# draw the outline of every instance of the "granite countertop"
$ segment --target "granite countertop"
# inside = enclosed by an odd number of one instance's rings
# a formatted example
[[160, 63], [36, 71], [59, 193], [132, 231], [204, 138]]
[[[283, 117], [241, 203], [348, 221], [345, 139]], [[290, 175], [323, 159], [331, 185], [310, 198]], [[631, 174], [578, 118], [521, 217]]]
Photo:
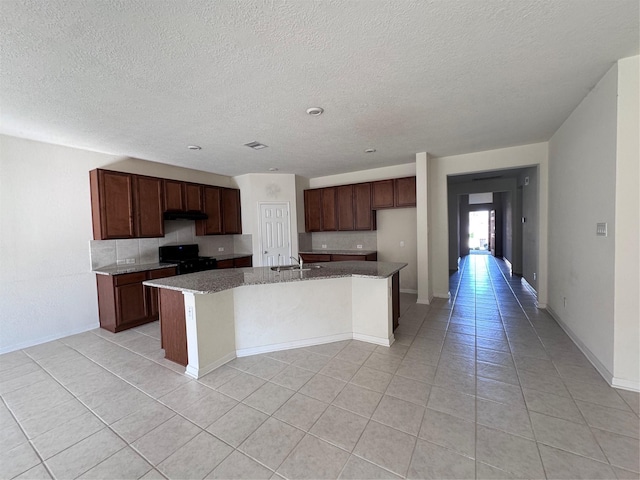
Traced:
[[283, 283], [309, 280], [351, 277], [376, 278], [380, 279], [387, 278], [406, 266], [406, 263], [372, 262], [353, 261], [353, 262], [322, 263], [321, 268], [302, 271], [296, 270], [276, 272], [267, 267], [261, 267], [213, 270], [154, 280], [144, 281], [143, 285], [199, 294], [214, 293], [246, 285], [253, 285]]
[[109, 267], [102, 267], [92, 270], [93, 273], [104, 275], [118, 275], [160, 269], [174, 267], [178, 266], [174, 263], [153, 263], [151, 264], [134, 264], [120, 265]]
[[305, 254], [322, 254], [345, 255], [365, 255], [377, 253], [375, 250], [364, 250], [360, 249], [354, 250], [337, 250], [321, 249], [313, 250], [301, 251], [298, 253]]

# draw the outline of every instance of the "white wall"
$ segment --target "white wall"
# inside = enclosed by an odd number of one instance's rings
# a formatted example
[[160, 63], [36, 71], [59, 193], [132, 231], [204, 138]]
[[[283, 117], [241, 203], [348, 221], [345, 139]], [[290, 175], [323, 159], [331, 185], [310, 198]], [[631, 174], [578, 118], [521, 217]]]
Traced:
[[[585, 98], [553, 136], [549, 143], [549, 217], [549, 288], [548, 305], [554, 314], [591, 353], [602, 373], [610, 380], [613, 372], [614, 342], [613, 316], [614, 312], [614, 265], [616, 176], [617, 70], [615, 65]], [[604, 237], [595, 236], [597, 222], [607, 222], [611, 235]]]
[[[434, 296], [447, 298], [448, 294], [448, 241], [447, 176], [504, 169], [509, 169], [535, 165], [540, 165], [540, 217], [539, 234], [540, 238], [546, 238], [547, 226], [547, 207], [546, 203], [547, 193], [547, 168], [548, 148], [546, 143], [541, 143], [448, 157], [429, 157], [428, 188], [429, 218], [428, 230], [430, 235], [429, 260], [431, 267], [431, 280]], [[546, 244], [540, 244], [539, 275], [540, 285], [537, 298], [541, 307], [546, 305]], [[420, 291], [420, 267], [418, 273]]]
[[97, 327], [98, 317], [95, 275], [90, 272], [90, 242], [92, 235], [89, 178], [88, 171], [100, 167], [123, 171], [225, 186], [235, 186], [230, 178], [166, 165], [58, 146], [0, 135], [0, 251], [3, 252], [0, 267], [0, 353], [10, 351]]
[[253, 266], [262, 266], [262, 254], [260, 232], [260, 219], [259, 204], [262, 202], [289, 203], [290, 211], [291, 255], [298, 256], [298, 237], [296, 229], [299, 223], [297, 204], [299, 193], [299, 184], [296, 180], [296, 176], [291, 174], [248, 174], [235, 177], [233, 177], [241, 191], [242, 219], [242, 226], [243, 234], [252, 234]]
[[400, 271], [400, 289], [410, 293], [417, 293], [417, 225], [416, 208], [397, 208], [399, 209], [377, 210], [377, 241], [378, 261], [408, 263], [407, 267]]
[[[539, 248], [538, 227], [539, 216], [538, 207], [538, 172], [536, 166], [526, 170], [520, 177], [518, 183], [520, 188], [522, 188], [522, 215], [525, 219], [525, 223], [521, 224], [522, 228], [522, 275], [533, 288], [537, 290], [538, 246]], [[528, 178], [528, 184], [525, 184], [525, 178]]]
[[640, 130], [639, 107], [640, 103], [639, 88], [640, 57], [636, 56], [618, 61], [617, 137], [616, 184], [615, 221], [615, 288], [614, 311], [614, 385], [640, 390], [640, 273], [640, 194], [640, 143], [639, 134]]

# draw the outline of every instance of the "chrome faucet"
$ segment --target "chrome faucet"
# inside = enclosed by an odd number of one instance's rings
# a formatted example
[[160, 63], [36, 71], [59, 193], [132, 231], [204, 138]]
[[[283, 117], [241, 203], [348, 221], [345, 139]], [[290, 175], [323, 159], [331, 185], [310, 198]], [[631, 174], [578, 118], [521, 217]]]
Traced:
[[295, 257], [291, 256], [290, 258], [296, 262], [296, 264], [298, 264], [301, 271], [303, 268], [303, 262], [304, 264], [302, 257], [300, 256], [296, 259]]

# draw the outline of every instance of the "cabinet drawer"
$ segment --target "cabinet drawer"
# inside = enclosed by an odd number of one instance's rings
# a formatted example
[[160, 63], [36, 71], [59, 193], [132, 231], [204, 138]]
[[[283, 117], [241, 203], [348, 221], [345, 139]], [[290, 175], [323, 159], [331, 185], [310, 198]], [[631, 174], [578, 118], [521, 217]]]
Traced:
[[234, 259], [234, 267], [239, 268], [248, 267], [252, 267], [252, 259], [251, 255], [246, 257], [242, 257]]
[[331, 255], [327, 254], [300, 254], [304, 262], [312, 263], [323, 262], [330, 262], [331, 260]]
[[140, 272], [127, 274], [118, 275], [114, 276], [114, 286], [120, 286], [135, 283], [141, 283], [147, 279], [147, 271]]
[[234, 266], [234, 260], [232, 259], [228, 259], [224, 260], [221, 260], [217, 261], [217, 267], [218, 269], [222, 269], [233, 268]]
[[152, 270], [148, 272], [148, 279], [153, 280], [151, 279], [156, 279], [173, 276], [176, 274], [175, 271], [175, 267], [170, 267], [168, 268], [159, 269], [155, 270]]

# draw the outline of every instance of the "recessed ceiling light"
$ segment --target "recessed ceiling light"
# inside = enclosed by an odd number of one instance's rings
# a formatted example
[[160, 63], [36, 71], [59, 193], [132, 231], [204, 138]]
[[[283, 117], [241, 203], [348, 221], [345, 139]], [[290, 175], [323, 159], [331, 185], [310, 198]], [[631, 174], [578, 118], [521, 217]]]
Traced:
[[372, 153], [376, 152], [376, 149], [372, 148], [369, 148], [364, 151], [366, 153]]
[[190, 150], [200, 150], [203, 148], [197, 145], [189, 145], [187, 148]]
[[259, 150], [262, 149], [267, 148], [267, 145], [262, 144], [256, 141], [255, 141], [245, 144], [243, 144], [255, 150]]
[[275, 167], [272, 167], [268, 169], [271, 172], [275, 172], [279, 170], [279, 169]]
[[320, 116], [324, 111], [322, 108], [318, 107], [311, 107], [306, 110], [307, 114], [311, 115], [312, 116]]

